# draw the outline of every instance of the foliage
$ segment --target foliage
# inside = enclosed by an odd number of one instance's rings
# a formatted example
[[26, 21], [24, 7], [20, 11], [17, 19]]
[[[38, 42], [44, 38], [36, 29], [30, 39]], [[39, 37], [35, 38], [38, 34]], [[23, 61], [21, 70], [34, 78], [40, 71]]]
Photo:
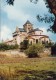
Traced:
[[56, 42], [51, 48], [51, 55], [56, 55]]
[[46, 0], [47, 3], [49, 8], [50, 12], [54, 14], [55, 17], [54, 24], [50, 27], [50, 31], [51, 30], [56, 33], [56, 0]]
[[0, 43], [0, 50], [4, 50], [8, 49], [8, 45], [4, 44], [5, 43]]
[[[56, 0], [44, 0], [47, 7], [49, 7], [50, 11], [55, 15], [56, 15]], [[6, 0], [6, 1], [9, 5], [13, 5], [15, 0]], [[36, 4], [37, 4], [37, 1], [39, 0], [30, 0], [30, 2], [32, 2]]]
[[28, 40], [24, 40], [24, 41], [20, 43], [20, 50], [24, 50], [28, 48], [28, 44], [29, 44]]
[[8, 0], [6, 1], [9, 5], [13, 5], [14, 4], [14, 0]]
[[50, 48], [55, 44], [51, 42], [43, 44], [45, 45], [45, 47], [49, 48], [50, 46]]
[[0, 50], [7, 50], [14, 49], [18, 49], [19, 47], [17, 44], [13, 45], [8, 45], [4, 43], [0, 43]]
[[46, 23], [50, 23], [54, 22], [55, 18], [52, 16], [50, 16], [46, 14], [47, 15], [43, 15], [45, 16], [43, 17], [39, 15], [37, 15], [37, 17], [38, 21], [43, 22], [44, 21]]
[[36, 43], [38, 44], [34, 44], [30, 46], [29, 47], [25, 52], [26, 53], [28, 57], [38, 57], [38, 53], [44, 52], [43, 51], [44, 46], [40, 43]]
[[55, 16], [56, 14], [56, 0], [45, 0], [47, 5], [47, 7], [49, 7], [51, 14], [52, 12]]
[[17, 45], [16, 43], [14, 46], [14, 49], [18, 49], [19, 47], [18, 43]]
[[[55, 20], [54, 17], [50, 16], [52, 17], [50, 17], [46, 15], [44, 16], [46, 17], [42, 17], [39, 15], [37, 15], [37, 20], [40, 21], [44, 21], [46, 23], [54, 22], [54, 23], [48, 30], [48, 31], [52, 31], [52, 32], [56, 33], [56, 0], [44, 0], [47, 8], [49, 8], [49, 12], [52, 14], [53, 13], [55, 17]], [[32, 2], [37, 3], [38, 0], [29, 0]]]

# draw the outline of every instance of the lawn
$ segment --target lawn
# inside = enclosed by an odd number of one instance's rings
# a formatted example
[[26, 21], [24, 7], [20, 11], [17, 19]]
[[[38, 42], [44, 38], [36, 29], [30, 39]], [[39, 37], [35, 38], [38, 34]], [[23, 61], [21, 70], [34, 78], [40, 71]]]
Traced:
[[51, 57], [37, 58], [22, 58], [16, 57], [12, 58], [4, 57], [5, 58], [1, 57], [3, 58], [0, 57], [0, 80], [56, 80], [56, 57]]

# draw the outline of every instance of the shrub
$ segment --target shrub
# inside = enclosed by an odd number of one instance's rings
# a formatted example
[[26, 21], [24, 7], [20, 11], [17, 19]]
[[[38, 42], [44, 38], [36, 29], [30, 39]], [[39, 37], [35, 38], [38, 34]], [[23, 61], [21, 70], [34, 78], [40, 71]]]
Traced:
[[51, 42], [50, 43], [46, 43], [44, 44], [46, 48], [49, 48], [53, 46], [55, 44]]
[[35, 57], [39, 57], [38, 53], [44, 52], [43, 51], [44, 46], [40, 43], [36, 44], [34, 44], [30, 46], [29, 47], [27, 50], [25, 50], [26, 55], [30, 58]]
[[20, 47], [16, 44], [14, 45], [10, 45], [10, 48], [13, 49], [18, 49]]
[[20, 43], [20, 50], [24, 50], [28, 48], [28, 43], [29, 45], [28, 40], [24, 40], [24, 41]]
[[0, 43], [0, 50], [4, 50], [8, 49], [8, 45], [3, 43]]
[[51, 55], [56, 55], [56, 42], [51, 48]]
[[19, 47], [17, 44], [13, 45], [8, 45], [4, 43], [0, 43], [0, 50], [7, 50], [14, 49], [18, 49]]

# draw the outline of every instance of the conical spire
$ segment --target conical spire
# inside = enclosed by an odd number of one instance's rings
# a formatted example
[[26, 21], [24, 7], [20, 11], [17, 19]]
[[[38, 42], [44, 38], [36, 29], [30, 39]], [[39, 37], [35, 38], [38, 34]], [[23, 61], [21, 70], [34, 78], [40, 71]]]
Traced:
[[32, 26], [32, 24], [28, 19], [25, 24], [22, 26], [28, 25], [26, 24], [31, 24]]
[[26, 24], [30, 24], [32, 23], [28, 20], [27, 19]]

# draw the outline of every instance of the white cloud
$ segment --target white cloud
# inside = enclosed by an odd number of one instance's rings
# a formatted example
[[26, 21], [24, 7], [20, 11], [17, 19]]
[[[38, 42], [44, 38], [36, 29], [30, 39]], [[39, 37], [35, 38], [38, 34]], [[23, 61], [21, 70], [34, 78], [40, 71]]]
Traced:
[[46, 27], [40, 27], [41, 30], [43, 30], [43, 34], [46, 35], [51, 36], [52, 34], [52, 33], [47, 31], [48, 28]]
[[4, 26], [1, 26], [1, 40], [12, 39], [12, 36], [11, 31], [6, 25], [2, 25]]
[[[34, 17], [35, 17], [35, 19], [37, 14], [41, 14], [41, 15], [45, 13], [46, 12], [47, 13], [48, 12], [46, 8], [45, 4], [43, 0], [38, 0], [40, 1], [36, 4], [38, 5], [31, 3], [30, 4], [30, 0], [15, 0], [14, 5], [13, 6], [9, 5], [7, 5], [3, 8], [3, 12], [4, 10], [7, 15], [9, 19], [17, 21], [15, 20], [20, 21], [22, 21], [20, 22], [25, 21]], [[41, 5], [40, 6], [40, 4], [41, 4]], [[42, 9], [41, 10], [41, 8], [42, 8]], [[44, 10], [44, 11], [43, 12], [43, 10]]]
[[15, 8], [17, 7], [6, 5], [4, 9], [3, 9], [6, 13], [9, 19], [13, 20], [17, 20], [18, 22], [18, 20], [22, 21], [27, 20], [30, 16], [27, 14], [26, 14], [19, 9], [19, 10]]
[[[13, 6], [9, 5], [7, 5], [5, 0], [3, 0], [5, 1], [1, 0], [1, 8], [2, 16], [1, 14], [2, 21], [2, 25], [6, 24], [5, 26], [2, 26], [1, 34], [2, 32], [1, 36], [3, 36], [1, 38], [5, 39], [10, 37], [12, 36], [9, 36], [11, 32], [10, 28], [11, 26], [14, 30], [14, 26], [16, 25], [20, 25], [20, 28], [24, 23], [25, 22], [27, 21], [25, 20], [30, 20], [30, 23], [32, 20], [33, 24], [36, 24], [36, 26], [40, 26], [43, 31], [44, 31], [43, 34], [53, 37], [51, 38], [55, 40], [55, 38], [54, 33], [53, 36], [51, 32], [47, 32], [46, 30], [48, 29], [44, 26], [45, 24], [44, 22], [43, 24], [38, 22], [36, 18], [36, 15], [39, 14], [43, 16], [45, 14], [49, 14], [47, 13], [51, 14], [48, 12], [48, 8], [47, 10], [44, 0], [38, 0], [40, 1], [36, 4], [32, 3], [30, 3], [30, 0], [15, 0], [15, 1]], [[9, 26], [7, 27], [6, 25], [7, 25]], [[9, 23], [6, 23], [7, 22]], [[41, 27], [42, 26], [44, 27]]]

